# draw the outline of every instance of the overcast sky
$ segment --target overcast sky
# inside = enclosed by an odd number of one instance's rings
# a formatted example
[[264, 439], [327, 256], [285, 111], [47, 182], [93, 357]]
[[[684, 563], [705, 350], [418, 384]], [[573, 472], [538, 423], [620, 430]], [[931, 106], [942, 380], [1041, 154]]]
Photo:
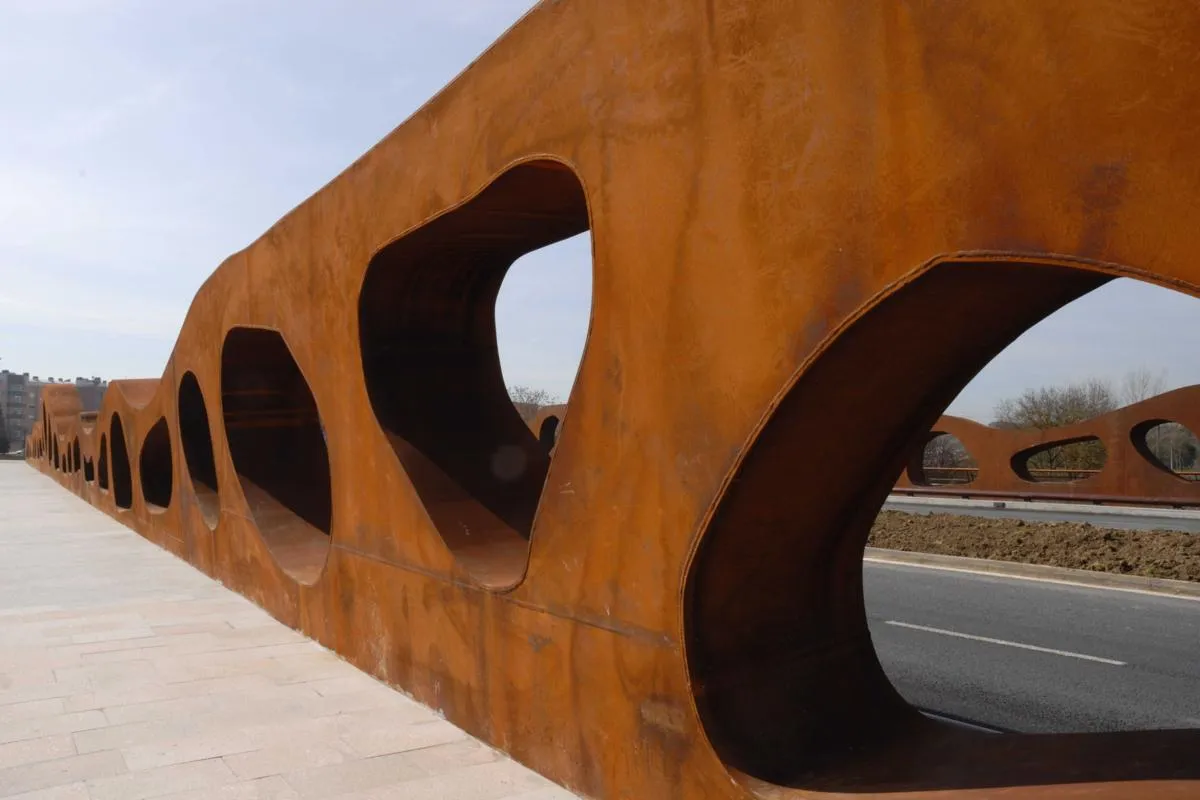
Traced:
[[[158, 377], [194, 292], [223, 258], [245, 246], [378, 141], [460, 71], [532, 4], [527, 0], [325, 0], [0, 0], [0, 367], [47, 376]], [[1123, 280], [1091, 295], [1043, 323], [988, 367], [950, 410], [987, 421], [996, 400], [1033, 386], [1095, 376], [1116, 379], [1137, 366], [1165, 374], [1169, 387], [1200, 382], [1200, 301]], [[511, 272], [502, 291], [497, 321], [507, 382], [542, 387], [566, 398], [582, 349], [590, 303], [589, 244], [585, 235], [524, 259]]]

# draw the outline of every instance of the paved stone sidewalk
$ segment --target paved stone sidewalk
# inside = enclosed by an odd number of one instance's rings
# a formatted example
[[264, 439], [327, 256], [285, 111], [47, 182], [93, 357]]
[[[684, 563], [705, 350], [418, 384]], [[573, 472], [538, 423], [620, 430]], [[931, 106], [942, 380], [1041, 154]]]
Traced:
[[0, 462], [0, 797], [27, 800], [131, 800], [150, 798], [235, 800], [333, 798], [344, 800], [569, 800], [572, 795], [475, 740], [428, 709], [381, 684], [275, 620], [254, 605], [94, 509], [21, 462]]

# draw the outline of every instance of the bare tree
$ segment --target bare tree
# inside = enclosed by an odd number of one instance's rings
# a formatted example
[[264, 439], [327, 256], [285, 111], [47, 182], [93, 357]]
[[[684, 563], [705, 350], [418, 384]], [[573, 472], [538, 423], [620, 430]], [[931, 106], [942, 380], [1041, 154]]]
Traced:
[[1145, 400], [1163, 393], [1166, 387], [1166, 371], [1155, 373], [1144, 367], [1129, 371], [1121, 382], [1121, 400], [1124, 405], [1130, 405]]
[[933, 437], [927, 442], [922, 457], [925, 479], [932, 484], [945, 484], [968, 483], [976, 477], [977, 464], [958, 438], [950, 434], [943, 433]]
[[[1195, 434], [1183, 425], [1175, 422], [1165, 422], [1152, 428], [1147, 432], [1146, 443], [1150, 450], [1161, 463], [1173, 471], [1190, 470], [1195, 466], [1200, 445]], [[1125, 404], [1132, 404], [1165, 393], [1167, 384], [1166, 371], [1154, 373], [1144, 367], [1128, 372], [1122, 384], [1122, 398]]]
[[958, 438], [950, 434], [941, 434], [930, 439], [924, 450], [923, 463], [926, 468], [951, 468], [972, 467], [977, 466], [966, 449]]
[[[1163, 393], [1166, 386], [1165, 372], [1153, 373], [1143, 366], [1127, 373], [1122, 383], [1122, 399], [1125, 405], [1131, 405]], [[1181, 439], [1178, 429], [1180, 426], [1169, 423], [1156, 426], [1149, 431], [1146, 438], [1147, 445], [1159, 460], [1173, 469], [1175, 445], [1179, 444]]]
[[[1096, 379], [1057, 387], [1045, 387], [1027, 390], [1019, 396], [1001, 401], [995, 406], [993, 426], [1005, 428], [1028, 428], [1047, 429], [1081, 422], [1114, 410], [1119, 407], [1117, 396], [1108, 382]], [[1066, 469], [1076, 470], [1097, 469], [1103, 466], [1107, 455], [1100, 441], [1084, 441], [1052, 448], [1029, 458], [1028, 467], [1033, 470]]]
[[995, 406], [993, 426], [1004, 428], [1032, 428], [1045, 429], [1080, 422], [1114, 410], [1119, 407], [1117, 397], [1110, 384], [1103, 380], [1094, 379], [1063, 386], [1028, 389], [1017, 397], [1003, 400]]
[[526, 422], [532, 422], [536, 417], [540, 409], [546, 406], [554, 405], [560, 402], [557, 396], [543, 389], [536, 389], [521, 385], [509, 387], [509, 396], [518, 411]]
[[536, 405], [540, 407], [555, 404], [559, 402], [558, 397], [543, 389], [537, 389], [521, 385], [517, 385], [509, 388], [509, 395], [513, 402], [518, 402]]

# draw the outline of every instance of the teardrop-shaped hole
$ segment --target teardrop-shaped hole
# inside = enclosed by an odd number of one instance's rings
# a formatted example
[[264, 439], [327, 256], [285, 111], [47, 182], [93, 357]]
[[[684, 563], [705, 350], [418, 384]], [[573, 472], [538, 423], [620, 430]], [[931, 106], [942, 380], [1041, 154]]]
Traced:
[[1086, 436], [1051, 442], [1023, 450], [1011, 458], [1012, 469], [1021, 479], [1036, 483], [1072, 483], [1087, 479], [1099, 473], [1107, 461], [1107, 452], [1101, 440], [1095, 436]]
[[1137, 425], [1131, 433], [1134, 448], [1148, 461], [1184, 480], [1200, 481], [1200, 439], [1191, 429], [1180, 423], [1168, 420], [1150, 420]]
[[978, 464], [959, 438], [952, 434], [934, 430], [920, 454], [919, 462], [910, 464], [908, 470], [909, 478], [913, 484], [920, 486], [954, 486], [970, 484], [978, 475]]

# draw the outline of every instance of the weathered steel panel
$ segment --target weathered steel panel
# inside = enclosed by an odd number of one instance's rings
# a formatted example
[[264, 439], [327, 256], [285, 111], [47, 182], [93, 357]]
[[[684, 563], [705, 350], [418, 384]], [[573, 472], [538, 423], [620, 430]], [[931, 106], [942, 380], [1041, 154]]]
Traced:
[[[982, 365], [1042, 317], [1114, 277], [1129, 276], [1200, 295], [1200, 7], [1186, 1], [1064, 0], [1060, 2], [559, 0], [538, 5], [439, 95], [251, 246], [226, 260], [197, 293], [160, 380], [113, 382], [90, 432], [69, 389], [46, 389], [43, 422], [30, 444], [37, 465], [89, 501], [336, 651], [562, 784], [596, 798], [737, 798], [916, 792], [1022, 797], [1198, 797], [1200, 732], [1022, 737], [973, 736], [923, 719], [896, 697], [874, 657], [862, 608], [861, 553], [872, 518], [943, 409]], [[510, 406], [500, 375], [492, 318], [496, 289], [516, 257], [588, 227], [594, 246], [594, 305], [586, 349], [552, 458]], [[164, 509], [146, 504], [143, 443], [164, 418], [170, 434], [171, 499]], [[128, 510], [115, 504], [115, 448], [100, 449], [118, 417], [133, 490]], [[94, 484], [60, 464], [78, 434], [82, 459], [107, 461]]]

